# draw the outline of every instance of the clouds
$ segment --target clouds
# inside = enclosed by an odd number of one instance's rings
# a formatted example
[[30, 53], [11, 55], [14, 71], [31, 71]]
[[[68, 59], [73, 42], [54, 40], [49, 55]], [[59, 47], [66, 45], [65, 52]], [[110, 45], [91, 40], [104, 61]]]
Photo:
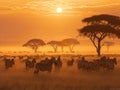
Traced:
[[12, 8], [8, 7], [0, 7], [0, 11], [5, 11], [12, 10]]
[[39, 0], [37, 1], [32, 1], [25, 4], [26, 7], [31, 9], [32, 10], [39, 11], [39, 13], [50, 14], [56, 14], [55, 10], [56, 10], [57, 7], [62, 7], [63, 9], [63, 13], [66, 14], [76, 14], [80, 13], [80, 11], [84, 12], [84, 10], [87, 11], [85, 10], [90, 10], [91, 12], [91, 9], [96, 9], [100, 10], [98, 9], [108, 8], [108, 9], [112, 7], [114, 8], [115, 7], [120, 7], [120, 0], [117, 1], [117, 2], [113, 0], [109, 1], [111, 0], [103, 0], [99, 1], [93, 0]]
[[105, 10], [106, 13], [106, 9], [105, 8], [109, 9], [108, 12], [111, 8], [115, 10], [116, 10], [116, 7], [120, 8], [120, 0], [98, 0], [100, 1], [96, 0], [8, 0], [6, 1], [0, 0], [0, 5], [3, 5], [0, 8], [0, 12], [3, 11], [13, 11], [13, 12], [17, 11], [17, 12], [21, 11], [26, 12], [26, 11], [30, 12], [35, 13], [46, 15], [56, 15], [56, 8], [58, 7], [62, 7], [63, 9], [63, 14], [66, 15], [80, 14], [86, 12], [87, 10], [87, 13], [94, 12], [93, 10], [95, 10], [97, 13], [100, 9], [100, 11]]

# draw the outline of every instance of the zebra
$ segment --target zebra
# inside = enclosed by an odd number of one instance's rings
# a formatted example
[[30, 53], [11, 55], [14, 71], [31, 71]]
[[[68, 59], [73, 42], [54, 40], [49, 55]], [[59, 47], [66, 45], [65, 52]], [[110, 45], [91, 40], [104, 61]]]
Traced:
[[67, 61], [67, 65], [70, 66], [72, 66], [74, 62], [74, 61], [73, 57], [72, 60]]
[[5, 69], [8, 69], [12, 67], [15, 63], [14, 59], [10, 60], [11, 59], [4, 59], [5, 63]]
[[34, 58], [32, 61], [26, 60], [25, 62], [26, 70], [31, 69], [29, 68], [34, 68], [36, 61]]
[[55, 60], [53, 56], [50, 60], [47, 58], [46, 59], [41, 61], [42, 62], [36, 63], [34, 73], [37, 74], [40, 72], [38, 71], [42, 71], [45, 72], [43, 71], [51, 72], [52, 70], [52, 66], [55, 62]]

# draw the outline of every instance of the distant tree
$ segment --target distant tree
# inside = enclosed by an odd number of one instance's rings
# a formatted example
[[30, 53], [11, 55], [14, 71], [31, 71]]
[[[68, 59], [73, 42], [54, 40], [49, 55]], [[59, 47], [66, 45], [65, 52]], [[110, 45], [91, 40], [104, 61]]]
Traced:
[[45, 42], [43, 40], [39, 39], [32, 39], [30, 40], [22, 46], [25, 47], [29, 47], [33, 49], [36, 54], [37, 51], [40, 46], [44, 46], [45, 44]]
[[51, 41], [46, 44], [48, 44], [52, 46], [54, 50], [54, 52], [57, 52], [58, 47], [59, 45], [58, 46], [59, 42], [60, 41]]
[[98, 56], [102, 55], [101, 54], [102, 41], [108, 36], [113, 37], [113, 36], [117, 37], [115, 36], [120, 36], [120, 31], [118, 30], [118, 26], [120, 25], [119, 21], [120, 23], [120, 17], [110, 15], [102, 14], [101, 15], [97, 15], [83, 19], [82, 21], [85, 23], [87, 23], [87, 25], [83, 27], [84, 28], [78, 30], [80, 34], [89, 38], [93, 44], [96, 49]]
[[109, 48], [115, 44], [115, 43], [110, 41], [106, 41], [102, 44], [105, 46], [107, 46], [107, 52], [109, 52]]
[[73, 50], [75, 46], [75, 45], [80, 44], [78, 40], [73, 38], [68, 38], [61, 41], [61, 42], [63, 46], [68, 46], [71, 53], [72, 51], [73, 53]]
[[61, 51], [64, 52], [64, 43], [61, 42], [63, 41], [59, 41], [57, 44], [60, 48], [61, 46]]

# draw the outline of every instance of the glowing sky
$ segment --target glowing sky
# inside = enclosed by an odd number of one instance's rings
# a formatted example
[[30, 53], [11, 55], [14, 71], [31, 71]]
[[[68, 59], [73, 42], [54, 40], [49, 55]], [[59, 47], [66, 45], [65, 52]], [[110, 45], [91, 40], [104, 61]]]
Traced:
[[104, 13], [104, 10], [109, 9], [110, 12], [110, 9], [115, 9], [116, 7], [119, 8], [120, 6], [120, 0], [0, 0], [0, 8], [1, 12], [6, 12], [6, 13], [11, 11], [16, 12], [29, 11], [33, 12], [33, 11], [38, 13], [39, 14], [55, 14], [55, 11], [57, 7], [62, 7], [64, 10], [64, 14], [70, 15], [73, 14], [80, 13], [78, 14], [83, 13], [79, 11], [83, 10], [81, 11], [87, 10], [89, 13], [94, 11], [91, 11], [91, 9], [96, 9], [94, 10], [99, 12], [102, 8]]
[[[81, 22], [82, 19], [89, 16], [96, 14], [106, 13], [107, 14], [111, 14], [115, 15], [120, 16], [120, 0], [0, 0], [0, 44], [1, 46], [8, 45], [20, 45], [26, 41], [32, 38], [40, 38], [46, 41], [53, 40], [60, 40], [64, 38], [72, 37], [76, 37], [78, 33], [77, 34], [77, 29], [81, 27], [82, 27], [83, 24]], [[57, 7], [61, 7], [63, 10], [63, 12], [61, 13], [57, 13], [56, 10]]]

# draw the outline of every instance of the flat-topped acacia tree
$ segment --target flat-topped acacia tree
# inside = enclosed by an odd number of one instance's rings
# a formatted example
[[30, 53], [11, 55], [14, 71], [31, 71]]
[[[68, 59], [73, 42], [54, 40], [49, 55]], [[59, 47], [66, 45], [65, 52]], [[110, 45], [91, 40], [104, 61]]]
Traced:
[[33, 49], [36, 54], [37, 51], [40, 46], [44, 46], [45, 44], [45, 42], [43, 40], [39, 39], [32, 39], [30, 40], [22, 46], [25, 47], [29, 47]]
[[59, 45], [59, 41], [51, 41], [47, 43], [47, 44], [52, 46], [54, 50], [54, 52], [58, 52], [57, 51]]
[[82, 22], [87, 23], [85, 24], [87, 25], [82, 28], [78, 30], [80, 35], [82, 35], [88, 37], [91, 41], [96, 49], [98, 56], [102, 55], [101, 54], [102, 41], [107, 37], [109, 36], [112, 37], [120, 37], [120, 17], [111, 15], [103, 14], [99, 15], [97, 15], [83, 19]]
[[61, 47], [62, 52], [64, 52], [64, 44], [60, 41], [51, 41], [46, 44], [48, 44], [52, 46], [54, 50], [54, 52], [57, 52], [59, 46], [60, 47]]
[[72, 52], [73, 52], [74, 47], [79, 44], [81, 43], [76, 39], [74, 38], [66, 38], [68, 39], [64, 39], [60, 42], [64, 45], [62, 46], [68, 46], [71, 53]]

